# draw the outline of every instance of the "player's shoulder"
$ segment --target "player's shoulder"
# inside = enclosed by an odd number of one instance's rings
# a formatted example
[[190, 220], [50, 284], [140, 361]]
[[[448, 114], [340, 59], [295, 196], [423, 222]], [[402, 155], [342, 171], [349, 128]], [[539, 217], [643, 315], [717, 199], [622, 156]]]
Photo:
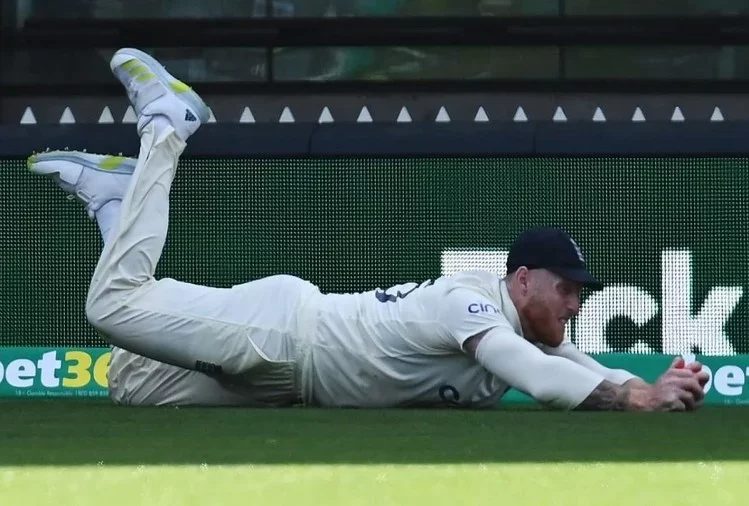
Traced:
[[480, 293], [490, 293], [494, 294], [499, 289], [500, 277], [495, 273], [483, 270], [464, 270], [440, 278], [443, 282], [448, 292], [454, 290], [463, 289], [476, 291]]
[[489, 328], [501, 326], [511, 328], [508, 317], [505, 313], [507, 304], [503, 298], [501, 286], [502, 280], [496, 273], [482, 270], [467, 270], [455, 273], [449, 276], [449, 286], [445, 285], [442, 296], [437, 305], [441, 320], [452, 333], [460, 339], [474, 335]]
[[475, 313], [477, 308], [482, 308], [479, 312], [486, 310], [496, 313], [500, 313], [499, 309], [502, 305], [502, 298], [500, 286], [501, 280], [496, 273], [480, 270], [468, 270], [455, 273], [445, 278], [442, 293], [442, 303], [451, 306], [457, 305], [464, 306], [471, 313]]

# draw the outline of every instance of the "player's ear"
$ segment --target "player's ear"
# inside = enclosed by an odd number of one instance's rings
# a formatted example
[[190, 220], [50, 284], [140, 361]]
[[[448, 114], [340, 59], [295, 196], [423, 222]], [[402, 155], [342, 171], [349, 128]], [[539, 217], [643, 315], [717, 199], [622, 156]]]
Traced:
[[530, 281], [530, 272], [528, 268], [524, 266], [520, 266], [513, 274], [513, 275], [519, 288], [520, 288], [523, 295], [527, 294], [530, 289], [529, 285]]

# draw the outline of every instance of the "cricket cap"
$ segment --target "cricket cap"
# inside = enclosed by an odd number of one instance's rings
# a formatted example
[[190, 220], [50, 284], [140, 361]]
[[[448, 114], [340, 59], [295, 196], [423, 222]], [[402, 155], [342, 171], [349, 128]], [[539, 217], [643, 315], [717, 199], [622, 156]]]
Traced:
[[523, 231], [516, 239], [509, 252], [507, 263], [507, 273], [510, 274], [522, 266], [531, 269], [545, 269], [563, 278], [580, 283], [584, 286], [593, 290], [603, 290], [603, 285], [588, 271], [584, 257], [580, 248], [574, 240], [564, 231], [557, 228], [539, 227]]

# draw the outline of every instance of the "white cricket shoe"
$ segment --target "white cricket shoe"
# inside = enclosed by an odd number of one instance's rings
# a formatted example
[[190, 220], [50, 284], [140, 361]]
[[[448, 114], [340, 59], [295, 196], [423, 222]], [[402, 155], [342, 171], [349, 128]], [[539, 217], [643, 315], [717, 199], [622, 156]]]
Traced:
[[122, 200], [128, 188], [131, 176], [136, 168], [137, 159], [118, 156], [112, 156], [73, 151], [46, 151], [29, 157], [27, 161], [28, 170], [33, 173], [50, 177], [56, 181], [59, 187], [69, 194], [69, 198], [76, 198], [84, 204], [89, 218], [94, 219], [95, 213], [106, 203], [113, 200]]
[[209, 119], [210, 111], [198, 94], [187, 85], [173, 77], [157, 60], [140, 50], [129, 48], [122, 48], [115, 53], [110, 62], [111, 70], [126, 89], [130, 100], [138, 117], [137, 129], [139, 135], [154, 115], [164, 115], [174, 128], [178, 136], [184, 141]]

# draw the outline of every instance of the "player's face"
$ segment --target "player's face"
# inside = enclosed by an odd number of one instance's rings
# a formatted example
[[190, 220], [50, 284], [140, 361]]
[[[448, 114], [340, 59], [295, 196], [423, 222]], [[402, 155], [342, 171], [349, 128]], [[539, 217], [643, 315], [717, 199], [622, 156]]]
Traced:
[[578, 313], [580, 304], [580, 293], [582, 284], [564, 279], [548, 271], [539, 269], [528, 272], [528, 296], [525, 309], [526, 321], [530, 335], [544, 344], [554, 347], [558, 346], [563, 342], [565, 327], [569, 320]]

